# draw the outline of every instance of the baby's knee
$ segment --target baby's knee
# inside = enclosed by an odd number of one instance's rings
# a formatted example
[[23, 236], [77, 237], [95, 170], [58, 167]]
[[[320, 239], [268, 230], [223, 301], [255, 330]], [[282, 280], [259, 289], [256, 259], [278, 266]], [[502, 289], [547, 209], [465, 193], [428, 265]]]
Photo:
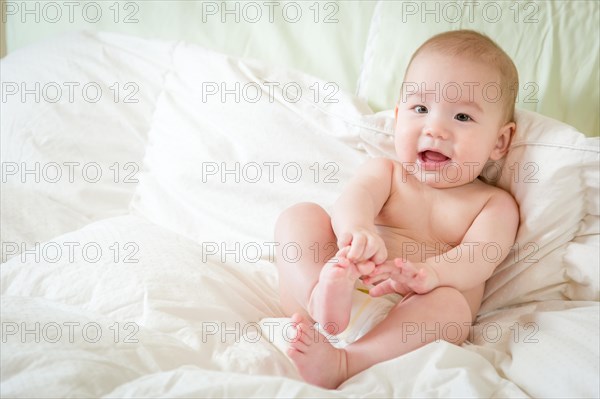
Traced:
[[440, 323], [446, 323], [448, 328], [452, 327], [456, 327], [458, 334], [453, 335], [452, 339], [443, 338], [446, 340], [459, 345], [467, 339], [472, 319], [471, 309], [466, 299], [462, 293], [456, 289], [451, 287], [439, 287], [432, 292], [435, 296], [435, 305], [439, 310], [441, 317]]
[[450, 315], [453, 318], [467, 319], [471, 320], [471, 314], [469, 305], [463, 294], [457, 289], [450, 287], [439, 287], [431, 292], [435, 295], [436, 302], [446, 314]]
[[300, 223], [304, 224], [317, 225], [325, 222], [330, 223], [330, 218], [326, 211], [318, 204], [310, 202], [301, 202], [286, 208], [279, 216], [276, 223], [276, 230], [291, 224], [296, 225]]

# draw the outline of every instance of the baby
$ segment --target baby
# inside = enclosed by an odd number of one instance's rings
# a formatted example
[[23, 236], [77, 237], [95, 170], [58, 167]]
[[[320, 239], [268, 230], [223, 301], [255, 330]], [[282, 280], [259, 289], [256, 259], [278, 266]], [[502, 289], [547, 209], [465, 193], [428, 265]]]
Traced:
[[[303, 249], [301, 258], [292, 262], [277, 253], [282, 308], [292, 318], [295, 336], [288, 351], [300, 374], [307, 382], [328, 388], [336, 388], [347, 379], [377, 363], [394, 358], [440, 339], [459, 345], [464, 342], [481, 304], [485, 282], [508, 253], [514, 242], [519, 220], [518, 206], [510, 194], [478, 179], [487, 161], [500, 159], [506, 154], [516, 126], [513, 118], [518, 78], [516, 68], [504, 51], [488, 38], [474, 31], [463, 30], [443, 33], [429, 39], [413, 55], [406, 72], [400, 98], [395, 110], [395, 146], [397, 159], [374, 158], [362, 165], [334, 205], [330, 216], [321, 206], [310, 203], [297, 204], [284, 211], [277, 221], [275, 235], [279, 243], [294, 242]], [[330, 334], [340, 333], [349, 325], [354, 287], [360, 278], [373, 298], [394, 292], [403, 296], [382, 321], [361, 338], [342, 349], [336, 348], [312, 326], [316, 321]], [[405, 323], [418, 326], [427, 334], [404, 334]], [[446, 323], [461, 327], [451, 338], [442, 334]]]

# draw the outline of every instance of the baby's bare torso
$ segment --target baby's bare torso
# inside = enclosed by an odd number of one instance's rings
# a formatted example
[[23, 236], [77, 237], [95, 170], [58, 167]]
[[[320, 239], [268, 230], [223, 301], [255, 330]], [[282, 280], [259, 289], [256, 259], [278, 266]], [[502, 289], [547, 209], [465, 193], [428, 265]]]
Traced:
[[443, 254], [460, 243], [473, 222], [497, 188], [486, 184], [478, 179], [466, 185], [450, 188], [434, 188], [420, 182], [413, 175], [407, 174], [399, 163], [394, 162], [393, 180], [391, 194], [375, 221], [378, 232], [385, 243], [388, 253], [388, 259], [399, 257], [415, 262], [422, 262], [437, 255], [439, 259]]

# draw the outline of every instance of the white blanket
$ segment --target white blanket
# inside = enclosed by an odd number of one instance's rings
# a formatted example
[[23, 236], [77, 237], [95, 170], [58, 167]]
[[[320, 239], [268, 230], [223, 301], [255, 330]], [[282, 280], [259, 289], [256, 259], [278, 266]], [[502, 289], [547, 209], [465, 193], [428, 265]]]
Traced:
[[[53, 240], [54, 245], [65, 248], [68, 242], [97, 243], [104, 254], [96, 263], [85, 262], [83, 251], [76, 250], [72, 260], [65, 256], [56, 263], [38, 262], [30, 255], [22, 262], [15, 258], [2, 266], [3, 316], [3, 394], [7, 396], [161, 396], [165, 397], [194, 396], [294, 396], [301, 393], [313, 396], [414, 396], [520, 396], [525, 395], [517, 386], [500, 375], [486, 357], [471, 350], [474, 346], [456, 347], [442, 342], [430, 345], [404, 357], [378, 365], [346, 382], [339, 393], [325, 391], [294, 380], [298, 378], [292, 365], [269, 343], [251, 336], [261, 318], [283, 316], [276, 291], [276, 274], [272, 265], [264, 262], [240, 267], [218, 262], [202, 263], [202, 251], [194, 243], [135, 217], [127, 216], [105, 220]], [[114, 242], [121, 248], [126, 243], [135, 243], [136, 252], [128, 259], [124, 255], [114, 262]]]

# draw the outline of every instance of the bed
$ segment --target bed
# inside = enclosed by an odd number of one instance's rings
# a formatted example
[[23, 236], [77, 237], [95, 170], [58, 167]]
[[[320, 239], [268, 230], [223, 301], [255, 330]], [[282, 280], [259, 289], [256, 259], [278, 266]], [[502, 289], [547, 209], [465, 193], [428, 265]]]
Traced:
[[[80, 2], [76, 4], [8, 1], [2, 3], [7, 55], [0, 61], [2, 85], [0, 149], [2, 158], [1, 225], [1, 396], [15, 397], [600, 397], [600, 373], [600, 244], [598, 42], [599, 8], [596, 2], [434, 2], [272, 2]], [[494, 38], [515, 60], [521, 79], [516, 118], [518, 128], [506, 158], [485, 168], [485, 179], [511, 192], [519, 204], [521, 221], [515, 246], [487, 283], [483, 303], [467, 342], [460, 347], [439, 341], [370, 368], [343, 383], [338, 390], [325, 390], [302, 382], [292, 364], [265, 332], [264, 320], [284, 317], [277, 290], [273, 230], [279, 212], [300, 200], [330, 205], [358, 166], [372, 156], [393, 156], [393, 106], [407, 61], [416, 47], [434, 33], [457, 28], [478, 29]]]

